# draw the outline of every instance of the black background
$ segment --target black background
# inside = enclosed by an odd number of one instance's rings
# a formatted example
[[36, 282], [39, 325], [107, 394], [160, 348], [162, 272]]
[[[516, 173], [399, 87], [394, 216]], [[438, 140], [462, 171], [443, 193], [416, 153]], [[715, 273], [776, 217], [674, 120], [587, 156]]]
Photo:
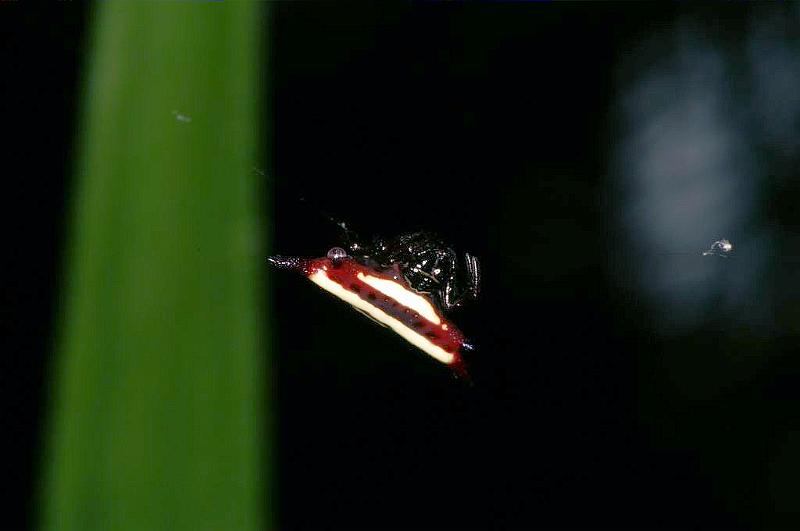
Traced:
[[0, 8], [0, 117], [2, 121], [2, 198], [0, 202], [0, 228], [3, 245], [0, 281], [0, 387], [3, 397], [0, 430], [8, 445], [3, 457], [2, 472], [7, 492], [4, 528], [24, 529], [32, 527], [35, 511], [33, 496], [36, 486], [48, 391], [44, 383], [54, 341], [54, 329], [59, 301], [67, 193], [72, 183], [71, 171], [75, 161], [75, 121], [77, 117], [89, 8], [63, 3], [37, 8], [5, 2]]
[[[270, 272], [276, 339], [280, 528], [550, 528], [567, 527], [746, 528], [797, 524], [797, 512], [776, 513], [773, 496], [792, 497], [793, 484], [770, 484], [769, 471], [777, 434], [796, 429], [798, 363], [791, 356], [796, 337], [784, 331], [743, 341], [725, 339], [734, 325], [723, 321], [681, 337], [660, 337], [647, 310], [607, 256], [614, 245], [611, 158], [616, 134], [613, 111], [619, 92], [620, 68], [638, 40], [669, 31], [678, 18], [689, 15], [732, 47], [753, 11], [749, 6], [621, 4], [490, 5], [274, 3], [270, 54], [271, 169], [274, 251], [288, 255], [320, 256], [340, 241], [336, 228], [316, 212], [322, 208], [370, 236], [426, 228], [482, 258], [483, 298], [452, 317], [480, 348], [469, 360], [474, 386], [455, 379], [450, 372], [297, 276]], [[64, 207], [71, 180], [75, 126], [89, 10], [60, 5], [37, 10], [5, 9], [0, 17], [1, 107], [4, 129], [2, 340], [3, 435], [14, 445], [4, 460], [4, 475], [12, 486], [11, 527], [30, 526], [46, 390], [43, 385], [59, 298]], [[708, 351], [722, 349], [735, 353], [769, 350], [785, 354], [754, 377], [716, 393], [681, 394], [661, 370], [660, 359], [677, 350], [707, 367]]]

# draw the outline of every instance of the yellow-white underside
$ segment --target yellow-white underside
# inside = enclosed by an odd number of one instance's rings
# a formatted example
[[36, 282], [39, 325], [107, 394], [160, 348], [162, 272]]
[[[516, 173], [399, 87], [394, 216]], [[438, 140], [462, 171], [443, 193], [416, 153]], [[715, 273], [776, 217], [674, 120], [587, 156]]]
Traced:
[[394, 281], [364, 274], [359, 272], [357, 275], [358, 279], [369, 285], [385, 295], [392, 298], [401, 304], [410, 308], [418, 313], [426, 319], [438, 325], [442, 322], [430, 302], [420, 295], [404, 288]]
[[[344, 288], [329, 278], [324, 270], [319, 270], [309, 276], [311, 281], [368, 315], [380, 323], [390, 328], [409, 342], [444, 364], [451, 364], [454, 360], [455, 356], [429, 341], [428, 339], [414, 331], [395, 318], [387, 314], [375, 306], [362, 299], [356, 294]], [[359, 274], [359, 279], [363, 276], [373, 279], [376, 278]], [[396, 299], [399, 303], [403, 304], [402, 300]], [[377, 279], [386, 282], [392, 282], [382, 279]], [[380, 290], [388, 296], [391, 295]], [[423, 315], [418, 309], [414, 309]], [[368, 283], [366, 279], [361, 279]], [[439, 321], [437, 316], [437, 325]]]

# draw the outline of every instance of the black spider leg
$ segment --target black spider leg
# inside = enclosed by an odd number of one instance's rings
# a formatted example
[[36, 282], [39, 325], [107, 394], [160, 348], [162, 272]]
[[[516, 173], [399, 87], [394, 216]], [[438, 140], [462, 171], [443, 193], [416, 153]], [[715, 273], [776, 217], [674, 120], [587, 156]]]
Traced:
[[457, 254], [451, 249], [447, 249], [445, 257], [447, 261], [447, 276], [440, 291], [440, 298], [444, 310], [449, 311], [461, 305], [463, 299], [462, 295], [458, 292], [458, 276], [457, 271], [458, 267]]
[[475, 299], [479, 296], [480, 290], [480, 265], [477, 257], [467, 252], [465, 255], [465, 259], [469, 284], [467, 292], [470, 299]]
[[449, 311], [455, 308], [462, 306], [465, 301], [475, 299], [478, 297], [480, 289], [480, 266], [477, 257], [469, 253], [465, 253], [464, 257], [468, 279], [467, 280], [467, 286], [462, 290], [458, 290], [458, 283], [457, 272], [458, 268], [457, 257], [454, 251], [448, 249], [447, 254], [447, 258], [449, 262], [449, 272], [446, 280], [440, 292], [440, 301], [444, 310]]

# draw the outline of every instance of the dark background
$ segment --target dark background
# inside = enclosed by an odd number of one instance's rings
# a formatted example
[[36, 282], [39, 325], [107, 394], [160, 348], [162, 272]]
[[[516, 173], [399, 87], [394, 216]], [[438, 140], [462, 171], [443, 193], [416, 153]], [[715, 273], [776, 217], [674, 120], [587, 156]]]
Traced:
[[[320, 256], [341, 241], [335, 227], [316, 212], [323, 208], [368, 235], [392, 235], [419, 228], [436, 231], [457, 248], [480, 256], [484, 274], [482, 299], [452, 317], [479, 347], [469, 362], [475, 385], [469, 386], [398, 338], [291, 274], [271, 273], [273, 314], [277, 323], [279, 498], [281, 528], [524, 528], [545, 527], [754, 528], [798, 525], [798, 376], [794, 256], [785, 246], [795, 226], [796, 153], [762, 140], [757, 128], [743, 129], [768, 177], [760, 183], [757, 217], [776, 237], [764, 274], [745, 279], [752, 291], [771, 298], [749, 302], [767, 310], [757, 326], [711, 304], [691, 326], [669, 327], [641, 283], [651, 262], [641, 260], [619, 226], [625, 207], [619, 175], [620, 142], [632, 134], [620, 117], [626, 88], [661, 57], [676, 50], [672, 34], [689, 31], [713, 43], [734, 64], [747, 53], [742, 43], [756, 19], [779, 20], [788, 40], [797, 39], [798, 15], [791, 6], [650, 4], [460, 5], [420, 4], [362, 5], [273, 3], [271, 38], [271, 178], [275, 253]], [[5, 10], [0, 19], [1, 109], [4, 131], [2, 338], [3, 435], [13, 443], [2, 470], [12, 487], [11, 527], [30, 526], [43, 415], [45, 370], [49, 362], [58, 305], [65, 202], [71, 183], [75, 126], [89, 17], [86, 8], [59, 5], [37, 10]], [[754, 88], [738, 73], [725, 95], [745, 100]], [[732, 260], [711, 257], [723, 280]], [[672, 312], [682, 313], [682, 299], [672, 298]], [[789, 134], [797, 138], [797, 122], [789, 122]]]
[[43, 443], [48, 393], [45, 376], [52, 357], [57, 309], [60, 303], [61, 261], [67, 227], [65, 223], [66, 204], [75, 162], [76, 122], [81, 94], [80, 86], [89, 18], [89, 8], [65, 3], [33, 8], [15, 3], [4, 3], [0, 8], [0, 119], [2, 123], [2, 191], [0, 195], [0, 230], [2, 234], [3, 250], [0, 267], [0, 384], [3, 400], [0, 416], [0, 431], [7, 444], [0, 472], [4, 476], [7, 508], [2, 525], [9, 529], [27, 529], [33, 526], [35, 511], [33, 497], [37, 484], [39, 453]]

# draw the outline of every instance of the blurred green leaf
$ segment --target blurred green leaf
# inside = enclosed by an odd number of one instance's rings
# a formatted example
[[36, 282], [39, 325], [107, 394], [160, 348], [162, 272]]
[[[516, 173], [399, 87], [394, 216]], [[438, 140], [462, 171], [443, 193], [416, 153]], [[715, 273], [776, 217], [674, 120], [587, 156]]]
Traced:
[[67, 262], [61, 338], [52, 375], [53, 393], [50, 429], [44, 463], [40, 521], [45, 530], [243, 530], [264, 528], [270, 515], [265, 379], [262, 343], [269, 333], [260, 303], [262, 294], [263, 242], [259, 181], [252, 169], [258, 158], [262, 6], [255, 3], [206, 3], [147, 4], [112, 2], [101, 4], [95, 16], [84, 101]]

